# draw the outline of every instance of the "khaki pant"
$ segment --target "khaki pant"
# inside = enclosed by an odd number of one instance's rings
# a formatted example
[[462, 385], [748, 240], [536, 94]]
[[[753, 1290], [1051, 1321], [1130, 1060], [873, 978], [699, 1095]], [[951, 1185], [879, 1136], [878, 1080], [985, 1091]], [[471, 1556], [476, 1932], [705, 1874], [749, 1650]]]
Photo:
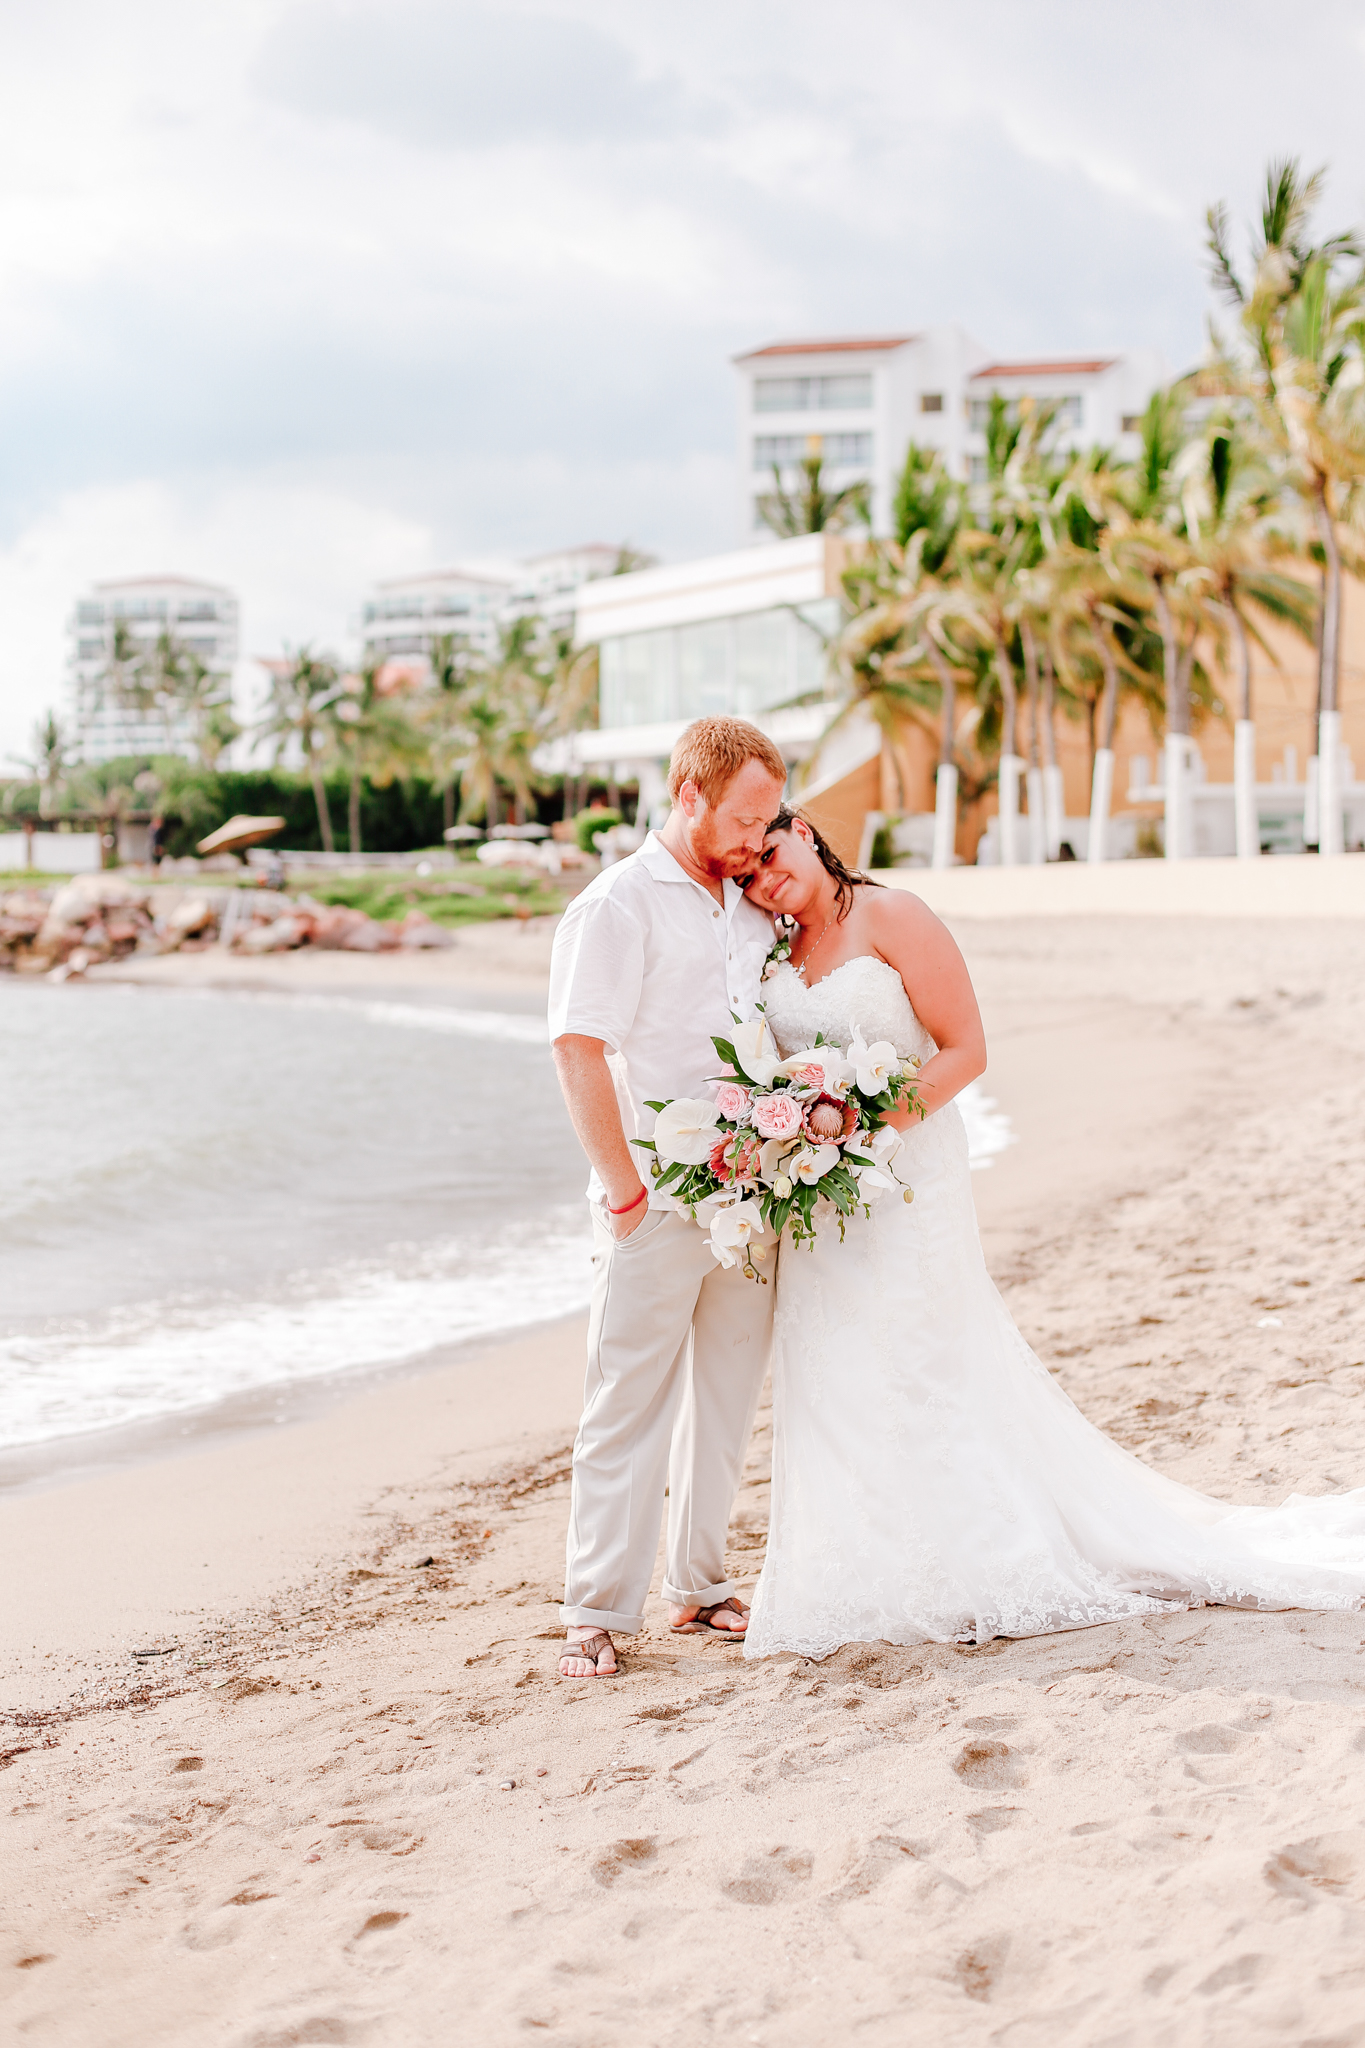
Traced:
[[575, 1445], [563, 1615], [566, 1622], [629, 1632], [639, 1629], [657, 1550], [666, 1483], [668, 1511], [664, 1598], [682, 1606], [712, 1605], [734, 1590], [724, 1571], [725, 1538], [755, 1409], [769, 1359], [776, 1259], [771, 1245], [763, 1286], [719, 1265], [709, 1247], [709, 1236], [685, 1215], [654, 1209], [628, 1238], [616, 1242], [602, 1208], [593, 1203], [594, 1265], [584, 1409]]

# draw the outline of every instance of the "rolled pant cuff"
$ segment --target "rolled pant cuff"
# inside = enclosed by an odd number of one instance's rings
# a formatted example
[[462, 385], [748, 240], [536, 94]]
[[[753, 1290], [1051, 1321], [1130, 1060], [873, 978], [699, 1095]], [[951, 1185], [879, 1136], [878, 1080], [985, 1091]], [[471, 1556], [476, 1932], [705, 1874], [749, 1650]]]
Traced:
[[600, 1610], [593, 1610], [583, 1607], [563, 1605], [560, 1610], [562, 1619], [567, 1626], [595, 1627], [610, 1631], [629, 1633], [638, 1632], [643, 1622], [643, 1616]]
[[661, 1587], [662, 1597], [671, 1605], [686, 1607], [705, 1607], [719, 1604], [734, 1594], [734, 1584], [728, 1579], [722, 1583], [699, 1589], [681, 1590], [666, 1582]]

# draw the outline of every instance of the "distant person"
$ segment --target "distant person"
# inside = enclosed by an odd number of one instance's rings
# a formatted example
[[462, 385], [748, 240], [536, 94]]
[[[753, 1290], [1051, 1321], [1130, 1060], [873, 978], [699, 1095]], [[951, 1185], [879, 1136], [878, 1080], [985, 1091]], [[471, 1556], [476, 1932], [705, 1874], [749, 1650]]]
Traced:
[[661, 831], [603, 870], [567, 907], [554, 940], [549, 1007], [550, 1037], [568, 1110], [593, 1170], [589, 1191], [595, 1247], [585, 1403], [574, 1451], [560, 1677], [572, 1680], [614, 1676], [619, 1668], [611, 1634], [640, 1629], [668, 1493], [664, 1591], [673, 1630], [742, 1640], [748, 1616], [724, 1570], [726, 1535], [757, 1400], [767, 1368], [774, 1292], [716, 1264], [707, 1234], [646, 1186], [632, 1139], [654, 1129], [650, 1101], [700, 1094], [719, 1063], [712, 1041], [756, 1006], [773, 927], [734, 879], [752, 872], [781, 799], [787, 770], [779, 751], [758, 728], [737, 718], [707, 716], [687, 728], [673, 751], [669, 782], [674, 807]]
[[148, 860], [153, 867], [159, 866], [164, 855], [166, 832], [165, 819], [159, 814], [152, 817], [148, 830]]

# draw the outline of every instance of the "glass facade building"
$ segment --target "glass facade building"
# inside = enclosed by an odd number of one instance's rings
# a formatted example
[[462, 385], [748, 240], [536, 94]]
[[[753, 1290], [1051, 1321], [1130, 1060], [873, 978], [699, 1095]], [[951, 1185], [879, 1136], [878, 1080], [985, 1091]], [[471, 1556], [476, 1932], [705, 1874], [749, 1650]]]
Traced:
[[605, 729], [692, 719], [709, 713], [752, 715], [829, 691], [827, 645], [840, 623], [839, 601], [825, 598], [733, 616], [604, 637], [601, 643], [600, 720]]

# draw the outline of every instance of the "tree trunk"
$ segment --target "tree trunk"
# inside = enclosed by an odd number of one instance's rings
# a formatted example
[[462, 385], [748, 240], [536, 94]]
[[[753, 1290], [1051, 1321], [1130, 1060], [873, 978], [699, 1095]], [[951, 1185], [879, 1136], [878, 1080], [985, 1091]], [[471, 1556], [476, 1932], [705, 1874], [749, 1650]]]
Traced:
[[1002, 724], [1001, 755], [1012, 756], [1016, 755], [1017, 692], [1013, 666], [1003, 642], [996, 647], [995, 666], [1002, 693]]
[[1112, 751], [1119, 701], [1119, 673], [1117, 661], [1107, 628], [1093, 612], [1091, 621], [1105, 679], [1100, 720], [1099, 747]]
[[1050, 769], [1057, 767], [1055, 681], [1053, 665], [1050, 653], [1045, 647], [1042, 657], [1042, 750], [1044, 766]]
[[1175, 625], [1166, 591], [1164, 577], [1155, 577], [1154, 581], [1159, 629], [1163, 647], [1163, 675], [1167, 731], [1186, 737], [1190, 729], [1188, 685], [1182, 691], [1179, 670], [1179, 651]]
[[1342, 582], [1341, 560], [1334, 524], [1326, 498], [1326, 480], [1320, 477], [1317, 481], [1314, 511], [1317, 527], [1324, 554], [1323, 589], [1319, 646], [1318, 715], [1338, 710], [1339, 653]]
[[360, 816], [361, 778], [358, 768], [352, 771], [350, 782], [348, 804], [348, 819], [350, 850], [353, 854], [359, 854], [361, 850], [361, 827]]
[[333, 835], [324, 782], [316, 755], [310, 752], [310, 775], [317, 811], [323, 851], [330, 854], [334, 851]]
[[1021, 623], [1020, 631], [1030, 715], [1030, 762], [1035, 767], [1041, 766], [1040, 724], [1040, 687], [1038, 662], [1031, 624], [1026, 617]]
[[518, 787], [514, 792], [514, 822], [519, 826], [524, 825], [526, 821], [526, 808], [524, 792]]
[[486, 812], [486, 829], [490, 834], [500, 820], [498, 789], [496, 778], [490, 776]]
[[1252, 719], [1252, 676], [1250, 639], [1244, 622], [1234, 599], [1229, 598], [1227, 607], [1232, 617], [1238, 652], [1238, 680], [1239, 702], [1238, 721], [1249, 723]]
[[454, 814], [454, 783], [451, 779], [445, 783], [442, 790], [442, 802], [443, 834], [449, 832], [453, 827], [455, 821]]
[[940, 765], [952, 765], [955, 730], [955, 680], [952, 670], [931, 636], [926, 634], [925, 644], [941, 690], [941, 729], [939, 759]]

